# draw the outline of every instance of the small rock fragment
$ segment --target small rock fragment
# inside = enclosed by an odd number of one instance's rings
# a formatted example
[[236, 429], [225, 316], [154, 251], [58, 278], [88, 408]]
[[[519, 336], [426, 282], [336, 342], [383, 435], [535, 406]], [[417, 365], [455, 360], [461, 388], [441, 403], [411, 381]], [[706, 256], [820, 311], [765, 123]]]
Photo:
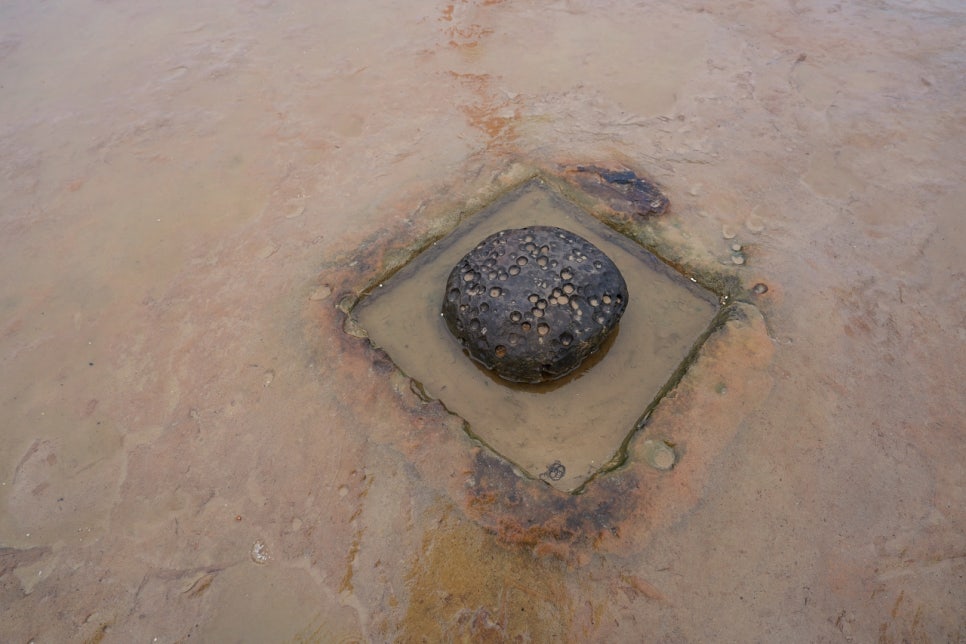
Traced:
[[664, 471], [672, 469], [676, 462], [676, 455], [673, 449], [663, 441], [659, 440], [646, 440], [643, 444], [643, 453], [645, 461], [650, 465], [656, 469]]
[[669, 201], [656, 185], [633, 171], [625, 169], [616, 170], [590, 165], [588, 166], [576, 166], [574, 176], [580, 186], [589, 193], [605, 201], [616, 210], [644, 217], [663, 214], [668, 209]]
[[250, 556], [253, 561], [258, 564], [266, 564], [271, 558], [264, 542], [260, 539], [255, 541], [251, 549]]
[[279, 246], [275, 244], [271, 244], [262, 248], [256, 255], [260, 259], [266, 259], [274, 254], [279, 250]]

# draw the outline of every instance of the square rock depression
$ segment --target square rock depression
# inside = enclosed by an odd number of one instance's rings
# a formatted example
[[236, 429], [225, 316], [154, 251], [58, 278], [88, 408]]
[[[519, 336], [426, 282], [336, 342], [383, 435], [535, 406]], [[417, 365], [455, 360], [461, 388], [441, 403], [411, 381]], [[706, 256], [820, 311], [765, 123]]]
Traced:
[[[512, 463], [524, 474], [569, 492], [577, 490], [598, 472], [614, 465], [628, 436], [640, 427], [644, 415], [706, 334], [718, 310], [718, 297], [674, 271], [641, 246], [613, 230], [536, 179], [489, 205], [414, 259], [366, 297], [351, 312], [374, 346], [383, 349], [403, 372], [422, 386], [424, 392], [464, 419], [472, 436]], [[619, 269], [627, 283], [628, 303], [620, 324], [601, 349], [585, 361], [575, 372], [553, 382], [534, 385], [508, 383], [469, 358], [440, 315], [448, 276], [454, 265], [484, 238], [503, 229], [538, 226], [556, 226], [583, 237], [605, 253]]]

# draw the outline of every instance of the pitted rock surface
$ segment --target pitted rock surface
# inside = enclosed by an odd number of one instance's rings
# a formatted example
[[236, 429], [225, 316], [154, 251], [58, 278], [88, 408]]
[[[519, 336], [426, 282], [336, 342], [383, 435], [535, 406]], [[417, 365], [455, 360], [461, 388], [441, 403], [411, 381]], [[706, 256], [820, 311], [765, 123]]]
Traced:
[[463, 257], [452, 270], [447, 281], [442, 311], [447, 326], [474, 359], [506, 380], [527, 383], [537, 383], [556, 379], [573, 371], [586, 358], [597, 351], [617, 325], [627, 305], [628, 297], [626, 284], [616, 265], [598, 248], [578, 235], [557, 227], [535, 226], [504, 230], [489, 236]]

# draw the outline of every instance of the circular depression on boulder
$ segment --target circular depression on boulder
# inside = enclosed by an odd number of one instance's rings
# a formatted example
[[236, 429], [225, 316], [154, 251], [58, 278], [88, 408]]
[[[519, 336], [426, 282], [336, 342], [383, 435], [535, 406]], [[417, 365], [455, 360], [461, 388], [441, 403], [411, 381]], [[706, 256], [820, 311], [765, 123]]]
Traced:
[[617, 325], [627, 305], [628, 295], [625, 281], [615, 264], [599, 249], [584, 238], [558, 227], [534, 226], [503, 230], [487, 237], [457, 263], [448, 277], [441, 313], [449, 329], [474, 359], [506, 380], [525, 383], [539, 383], [559, 378], [575, 370], [585, 358], [597, 351]]

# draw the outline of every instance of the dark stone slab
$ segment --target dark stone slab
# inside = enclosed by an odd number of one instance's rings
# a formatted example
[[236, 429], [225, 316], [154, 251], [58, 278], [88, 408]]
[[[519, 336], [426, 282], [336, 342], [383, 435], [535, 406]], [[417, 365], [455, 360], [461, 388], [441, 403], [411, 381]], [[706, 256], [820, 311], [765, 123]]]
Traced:
[[663, 214], [669, 206], [669, 200], [655, 184], [627, 169], [615, 170], [592, 166], [577, 166], [572, 175], [584, 191], [604, 201], [615, 210], [644, 217]]
[[525, 228], [504, 230], [489, 236], [457, 263], [447, 281], [442, 310], [447, 326], [473, 358], [505, 379], [513, 382], [536, 383], [556, 379], [576, 369], [585, 358], [597, 351], [619, 322], [628, 302], [627, 286], [615, 264], [598, 248], [578, 235], [557, 227], [535, 226]]

